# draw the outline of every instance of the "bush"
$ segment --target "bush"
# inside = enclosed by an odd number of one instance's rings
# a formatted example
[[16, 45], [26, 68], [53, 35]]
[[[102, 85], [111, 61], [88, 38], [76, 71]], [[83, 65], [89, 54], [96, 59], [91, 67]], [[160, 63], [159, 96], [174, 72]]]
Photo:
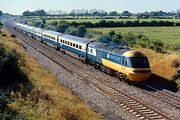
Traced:
[[48, 23], [50, 24], [48, 25], [57, 26], [58, 22], [56, 21], [52, 21], [54, 22]]
[[180, 69], [178, 70], [177, 71], [174, 75], [173, 75], [171, 80], [177, 83], [180, 89]]
[[3, 25], [0, 21], [0, 26], [4, 26]]
[[20, 57], [20, 55], [14, 50], [10, 52], [7, 52], [4, 47], [5, 46], [0, 45], [0, 57], [1, 55], [0, 62], [0, 87], [5, 87], [10, 85], [11, 83], [16, 82], [18, 82], [14, 80], [20, 80], [20, 79], [25, 77], [25, 73], [22, 71], [21, 70], [19, 66], [19, 61], [18, 61]]
[[180, 60], [176, 59], [172, 61], [172, 66], [175, 68], [179, 68], [180, 66]]
[[175, 51], [180, 51], [180, 45], [179, 44], [175, 44], [175, 46], [174, 44], [172, 49]]
[[67, 23], [63, 23], [65, 24], [58, 24], [56, 28], [55, 28], [57, 32], [64, 33], [68, 27], [69, 27]]
[[11, 33], [11, 37], [16, 38], [16, 35], [12, 34]]
[[165, 44], [161, 41], [157, 41], [159, 40], [155, 41], [152, 41], [150, 47], [148, 47], [156, 51], [157, 52], [164, 53], [165, 51], [164, 52]]
[[81, 25], [77, 27], [70, 26], [72, 27], [68, 27], [68, 29], [66, 29], [65, 33], [76, 36], [80, 37], [84, 37], [86, 35], [87, 31], [86, 27]]
[[98, 39], [96, 39], [100, 42], [109, 43], [112, 41], [112, 38], [109, 36], [106, 35], [98, 37]]
[[136, 44], [137, 38], [138, 37], [134, 36], [136, 35], [131, 32], [127, 32], [129, 33], [123, 37], [123, 41], [130, 46], [132, 46]]
[[8, 35], [4, 33], [3, 32], [2, 36], [5, 37]]
[[41, 23], [40, 21], [33, 21], [32, 24], [32, 26], [38, 27]]

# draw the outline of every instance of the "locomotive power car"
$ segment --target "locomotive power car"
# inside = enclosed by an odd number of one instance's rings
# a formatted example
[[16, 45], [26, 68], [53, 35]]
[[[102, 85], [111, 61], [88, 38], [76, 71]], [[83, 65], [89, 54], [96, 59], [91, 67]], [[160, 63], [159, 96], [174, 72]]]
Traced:
[[65, 50], [75, 54], [76, 55], [80, 58], [85, 60], [87, 63], [91, 63], [93, 65], [97, 68], [102, 70], [107, 67], [110, 71], [119, 73], [127, 76], [130, 81], [137, 81], [135, 82], [143, 81], [147, 80], [150, 76], [152, 74], [148, 60], [148, 59], [145, 55], [138, 51], [130, 49], [127, 47], [120, 45], [113, 45], [105, 43], [74, 36], [70, 35], [64, 34], [57, 32], [34, 27], [18, 23], [15, 23], [15, 28], [16, 28], [22, 32], [44, 43], [48, 43], [48, 44], [52, 45], [58, 49]]

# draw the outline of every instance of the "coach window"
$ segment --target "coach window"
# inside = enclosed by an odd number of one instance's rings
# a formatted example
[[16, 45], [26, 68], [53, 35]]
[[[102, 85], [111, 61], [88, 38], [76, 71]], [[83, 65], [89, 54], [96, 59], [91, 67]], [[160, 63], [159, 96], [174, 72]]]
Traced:
[[69, 46], [69, 42], [68, 40], [68, 44]]
[[79, 49], [82, 49], [82, 46], [80, 44]]
[[67, 41], [65, 41], [65, 44], [67, 44]]
[[73, 43], [73, 47], [75, 47], [75, 43]]
[[70, 42], [70, 46], [72, 46], [72, 42]]
[[62, 44], [62, 39], [60, 40], [61, 42]]
[[76, 48], [78, 48], [78, 44], [76, 44]]

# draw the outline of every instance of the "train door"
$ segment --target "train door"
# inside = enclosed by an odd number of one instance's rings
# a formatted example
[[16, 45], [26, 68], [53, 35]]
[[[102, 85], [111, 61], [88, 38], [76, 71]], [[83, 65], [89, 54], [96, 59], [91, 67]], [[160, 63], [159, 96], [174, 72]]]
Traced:
[[122, 68], [123, 73], [126, 73], [127, 59], [126, 57], [123, 57], [123, 61]]
[[102, 63], [102, 59], [101, 61], [102, 57], [102, 51], [96, 50], [97, 54], [97, 57], [96, 58], [98, 63]]
[[60, 50], [59, 41], [59, 36], [57, 36], [57, 50]]

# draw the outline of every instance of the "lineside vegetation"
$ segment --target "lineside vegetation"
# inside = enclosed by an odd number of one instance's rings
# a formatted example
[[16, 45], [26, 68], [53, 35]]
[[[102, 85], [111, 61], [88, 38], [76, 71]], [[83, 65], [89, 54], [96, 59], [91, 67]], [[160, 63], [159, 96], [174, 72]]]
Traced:
[[[79, 97], [75, 96], [72, 92], [64, 88], [63, 86], [59, 85], [55, 75], [51, 73], [44, 68], [35, 61], [30, 55], [25, 52], [20, 43], [16, 41], [14, 35], [9, 35], [9, 33], [1, 29], [0, 30], [0, 57], [1, 55], [0, 62], [0, 83], [1, 81], [0, 88], [0, 119], [31, 119], [29, 120], [35, 119], [42, 120], [46, 119], [71, 120], [93, 120], [91, 119], [97, 120], [101, 119], [101, 116], [88, 107], [88, 105], [81, 101]], [[2, 35], [5, 34], [5, 36]]]

